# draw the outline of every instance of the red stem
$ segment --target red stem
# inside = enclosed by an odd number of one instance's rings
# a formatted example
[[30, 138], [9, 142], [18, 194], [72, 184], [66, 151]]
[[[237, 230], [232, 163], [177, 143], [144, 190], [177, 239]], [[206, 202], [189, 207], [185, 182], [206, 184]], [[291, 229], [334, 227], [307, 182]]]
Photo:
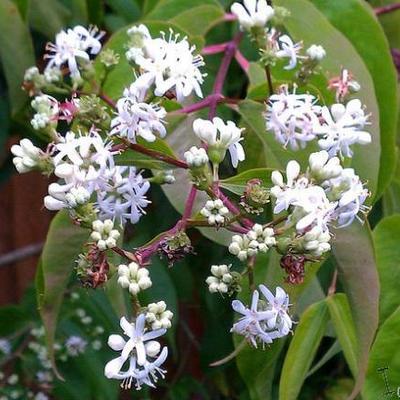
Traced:
[[376, 15], [381, 15], [395, 11], [400, 9], [400, 3], [393, 3], [395, 4], [385, 5], [387, 6], [378, 7], [374, 9]]
[[216, 44], [204, 47], [201, 52], [201, 54], [206, 55], [210, 55], [220, 53], [225, 51], [227, 44], [228, 43], [219, 43], [221, 44]]
[[109, 96], [102, 92], [99, 95], [99, 97], [111, 107], [114, 108], [116, 108], [116, 104]]
[[235, 58], [239, 65], [243, 70], [246, 74], [248, 72], [250, 65], [249, 61], [245, 58], [241, 52], [237, 49], [235, 54]]
[[182, 214], [181, 224], [180, 228], [183, 229], [186, 227], [187, 220], [190, 218], [193, 208], [195, 200], [197, 194], [197, 190], [195, 186], [193, 184], [192, 186], [189, 195], [186, 201], [185, 208], [183, 215]]
[[[214, 95], [222, 94], [222, 90], [227, 74], [229, 67], [237, 49], [239, 43], [244, 33], [240, 32], [233, 38], [233, 40], [227, 43], [222, 61], [218, 71], [214, 85], [213, 92]], [[209, 119], [215, 118], [218, 101], [215, 99], [210, 102]]]
[[126, 142], [125, 145], [129, 148], [135, 151], [149, 156], [153, 158], [175, 166], [181, 168], [188, 169], [188, 166], [186, 162], [177, 159], [166, 155], [160, 152], [153, 150], [147, 148], [139, 144], [135, 144]]

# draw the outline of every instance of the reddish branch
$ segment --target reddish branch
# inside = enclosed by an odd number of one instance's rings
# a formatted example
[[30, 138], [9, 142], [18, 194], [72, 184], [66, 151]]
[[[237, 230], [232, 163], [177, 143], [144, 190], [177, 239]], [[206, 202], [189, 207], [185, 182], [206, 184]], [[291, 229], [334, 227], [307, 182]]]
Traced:
[[395, 4], [385, 5], [387, 6], [378, 7], [374, 9], [376, 15], [381, 15], [393, 12], [400, 9], [400, 3], [393, 3]]

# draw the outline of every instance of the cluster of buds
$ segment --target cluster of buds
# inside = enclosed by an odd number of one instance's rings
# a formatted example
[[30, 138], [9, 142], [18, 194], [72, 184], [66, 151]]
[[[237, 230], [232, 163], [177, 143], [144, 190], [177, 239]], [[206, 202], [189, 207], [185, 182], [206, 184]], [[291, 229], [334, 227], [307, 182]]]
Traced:
[[138, 264], [132, 261], [129, 265], [120, 264], [118, 268], [118, 282], [122, 288], [128, 288], [130, 293], [135, 296], [141, 291], [147, 289], [152, 286], [152, 282], [149, 275], [149, 271], [145, 268], [140, 268]]
[[223, 204], [222, 200], [217, 199], [215, 200], [208, 200], [205, 205], [200, 211], [201, 215], [207, 218], [208, 223], [211, 225], [222, 226], [226, 221], [227, 216], [229, 212], [228, 208]]
[[120, 236], [119, 230], [114, 229], [114, 224], [112, 220], [106, 219], [104, 222], [100, 220], [95, 220], [92, 224], [92, 232], [90, 236], [96, 243], [97, 246], [101, 251], [115, 247]]
[[232, 237], [232, 241], [229, 247], [229, 252], [234, 255], [238, 257], [241, 261], [245, 261], [245, 260], [258, 254], [258, 252], [266, 253], [270, 248], [276, 245], [276, 242], [274, 230], [272, 228], [264, 227], [259, 224], [255, 224], [249, 232], [243, 235], [235, 235]]
[[244, 192], [240, 199], [240, 204], [244, 209], [248, 213], [257, 215], [263, 212], [265, 206], [270, 200], [270, 196], [268, 191], [262, 185], [262, 181], [259, 179], [253, 179], [248, 181]]
[[151, 327], [152, 330], [162, 329], [167, 329], [171, 328], [171, 321], [173, 317], [173, 313], [169, 310], [167, 310], [167, 306], [164, 301], [160, 301], [156, 303], [152, 303], [148, 304], [147, 309], [145, 316], [147, 324]]
[[184, 153], [185, 160], [189, 167], [193, 182], [198, 188], [207, 188], [211, 183], [211, 175], [209, 163], [209, 158], [205, 149], [201, 147], [192, 146], [189, 150]]
[[210, 293], [219, 293], [223, 294], [227, 293], [230, 295], [241, 290], [240, 282], [241, 278], [240, 274], [231, 270], [231, 265], [211, 265], [211, 276], [207, 277], [206, 282], [208, 286]]
[[59, 112], [58, 101], [54, 98], [50, 96], [46, 95], [41, 95], [34, 98], [31, 103], [32, 108], [36, 111], [36, 113], [31, 121], [32, 127], [36, 130], [43, 129], [47, 127], [55, 128], [57, 125], [58, 116]]

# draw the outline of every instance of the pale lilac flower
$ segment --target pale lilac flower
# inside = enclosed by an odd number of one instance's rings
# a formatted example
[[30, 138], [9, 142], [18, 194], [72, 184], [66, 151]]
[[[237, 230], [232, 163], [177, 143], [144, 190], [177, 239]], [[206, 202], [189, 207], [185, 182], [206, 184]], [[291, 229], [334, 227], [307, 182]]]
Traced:
[[[161, 351], [161, 346], [155, 339], [165, 334], [167, 329], [162, 329], [147, 331], [145, 327], [146, 314], [140, 314], [134, 323], [129, 323], [125, 317], [120, 318], [120, 326], [129, 340], [125, 340], [121, 335], [111, 335], [108, 340], [109, 346], [115, 351], [121, 352], [120, 356], [110, 361], [106, 364], [104, 373], [107, 378], [122, 380], [121, 388], [130, 389], [133, 383], [138, 390], [144, 384], [154, 388], [159, 375], [163, 378], [165, 371], [161, 367], [168, 355], [168, 350], [165, 346]], [[129, 368], [125, 371], [121, 370], [127, 362]]]
[[114, 171], [105, 189], [97, 191], [97, 205], [100, 217], [114, 219], [123, 223], [130, 222], [134, 224], [138, 222], [142, 215], [145, 214], [145, 209], [150, 202], [146, 196], [147, 193], [150, 188], [150, 182], [142, 177], [141, 173], [137, 171], [135, 167], [124, 167], [116, 166]]
[[282, 86], [279, 94], [272, 95], [269, 99], [265, 116], [266, 118], [266, 129], [273, 132], [277, 141], [286, 147], [287, 146], [294, 150], [305, 147], [308, 142], [316, 138], [315, 126], [319, 124], [318, 115], [320, 111], [320, 107], [316, 105], [316, 98], [309, 94], [297, 94], [295, 87], [293, 93], [289, 93], [288, 86]]
[[279, 46], [279, 50], [275, 52], [276, 57], [281, 58], [289, 58], [289, 64], [283, 68], [289, 70], [294, 69], [297, 64], [297, 59], [299, 58], [298, 54], [303, 47], [302, 43], [293, 43], [292, 39], [287, 35], [280, 35], [277, 40]]
[[166, 136], [166, 130], [164, 124], [164, 120], [166, 113], [164, 108], [156, 104], [149, 104], [145, 102], [146, 89], [146, 85], [141, 86], [141, 79], [138, 77], [138, 83], [134, 82], [129, 89], [124, 90], [124, 97], [118, 100], [117, 105], [117, 116], [111, 121], [111, 130], [110, 135], [118, 135], [122, 137], [127, 137], [132, 143], [136, 143], [138, 135], [149, 142], [155, 141], [157, 136], [162, 137]]
[[72, 357], [76, 357], [80, 354], [84, 353], [87, 346], [87, 341], [82, 338], [83, 337], [77, 336], [71, 336], [66, 340], [65, 344], [66, 350], [68, 355]]

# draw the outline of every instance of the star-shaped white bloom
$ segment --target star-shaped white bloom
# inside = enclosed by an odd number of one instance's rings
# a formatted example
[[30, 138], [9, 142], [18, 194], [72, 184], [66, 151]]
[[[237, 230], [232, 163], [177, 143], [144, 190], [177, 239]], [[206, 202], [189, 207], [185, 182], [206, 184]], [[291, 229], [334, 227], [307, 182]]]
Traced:
[[278, 142], [285, 146], [289, 146], [292, 150], [297, 150], [305, 147], [308, 142], [316, 138], [316, 134], [314, 130], [314, 126], [319, 124], [318, 115], [320, 111], [320, 107], [316, 105], [316, 98], [308, 94], [296, 94], [296, 88], [290, 93], [287, 85], [281, 87], [280, 93], [271, 96], [267, 105], [267, 111], [265, 115], [266, 119], [266, 129], [273, 132]]
[[102, 218], [109, 218], [117, 220], [123, 223], [129, 221], [134, 224], [138, 222], [141, 216], [145, 213], [145, 209], [150, 202], [146, 196], [150, 186], [150, 182], [142, 177], [142, 175], [136, 171], [135, 167], [124, 167], [116, 166], [113, 173], [105, 188], [98, 191], [97, 198], [97, 204]]
[[143, 79], [139, 78], [130, 87], [124, 91], [124, 97], [118, 100], [117, 105], [117, 116], [111, 121], [111, 130], [110, 135], [118, 134], [119, 136], [126, 137], [133, 143], [136, 143], [138, 135], [150, 142], [155, 141], [157, 136], [162, 137], [166, 136], [166, 131], [163, 120], [167, 114], [164, 108], [156, 104], [150, 104], [145, 102], [146, 88], [146, 84], [142, 84]]
[[303, 47], [302, 43], [293, 43], [292, 39], [287, 35], [282, 35], [277, 38], [279, 49], [275, 54], [277, 58], [289, 58], [289, 64], [283, 68], [289, 70], [294, 69], [297, 64], [298, 54]]
[[66, 63], [72, 77], [76, 78], [80, 78], [79, 64], [79, 60], [86, 61], [86, 62], [90, 60], [90, 55], [98, 54], [101, 49], [100, 39], [104, 36], [104, 32], [99, 32], [97, 28], [92, 28], [88, 30], [82, 26], [75, 26], [73, 29], [63, 30], [56, 35], [55, 43], [48, 43], [46, 48], [50, 54], [46, 54], [45, 57], [50, 60], [46, 67], [46, 71], [50, 70], [55, 67], [60, 69]]
[[259, 311], [259, 293], [256, 289], [253, 294], [250, 308], [245, 307], [241, 301], [235, 299], [232, 303], [232, 308], [239, 314], [243, 315], [232, 327], [231, 331], [243, 336], [255, 347], [257, 347], [257, 341], [259, 341], [263, 344], [270, 344], [277, 337], [275, 332], [265, 332], [260, 323], [274, 317], [274, 313], [271, 311]]
[[[169, 353], [165, 346], [160, 353], [161, 347], [155, 339], [165, 334], [166, 329], [161, 329], [150, 331], [146, 331], [145, 326], [145, 314], [140, 314], [137, 318], [135, 323], [129, 323], [125, 317], [120, 318], [120, 326], [129, 340], [125, 340], [122, 336], [114, 334], [109, 337], [108, 342], [109, 346], [115, 351], [121, 352], [120, 356], [108, 362], [105, 367], [104, 373], [107, 378], [122, 380], [121, 386], [128, 390], [133, 382], [137, 389], [140, 389], [143, 384], [153, 387], [158, 378], [157, 374], [163, 377], [165, 372], [161, 367]], [[122, 371], [123, 365], [128, 362], [129, 365], [127, 371]]]
[[267, 324], [270, 329], [277, 329], [281, 336], [286, 336], [290, 331], [292, 327], [292, 320], [288, 314], [289, 304], [289, 297], [286, 293], [281, 287], [277, 287], [275, 297], [267, 287], [263, 285], [259, 285], [259, 289], [269, 303], [269, 310], [273, 313], [273, 317], [268, 319]]
[[155, 95], [162, 96], [169, 91], [174, 91], [177, 99], [180, 102], [194, 91], [200, 97], [202, 97], [201, 85], [203, 82], [204, 75], [199, 68], [205, 65], [201, 55], [193, 55], [196, 47], [189, 44], [186, 37], [179, 40], [180, 36], [171, 31], [168, 40], [163, 32], [162, 37], [154, 39], [148, 36], [142, 36], [142, 47], [132, 52], [128, 52], [131, 60], [138, 65], [143, 73], [143, 79], [148, 79], [150, 83], [155, 85]]
[[57, 152], [53, 159], [55, 166], [55, 175], [65, 180], [67, 184], [73, 183], [76, 186], [84, 186], [90, 193], [96, 190], [105, 188], [107, 184], [107, 180], [111, 175], [114, 168], [114, 160], [113, 158], [114, 152], [111, 151], [111, 143], [104, 142], [101, 136], [95, 131], [91, 131], [88, 135], [76, 134], [73, 132], [68, 132], [60, 143], [55, 144], [55, 148]]
[[331, 108], [323, 107], [321, 113], [323, 120], [321, 124], [314, 127], [314, 132], [318, 135], [322, 137], [318, 142], [320, 147], [328, 152], [331, 157], [339, 154], [348, 157], [352, 157], [353, 153], [350, 146], [356, 143], [361, 144], [369, 144], [371, 141], [371, 134], [363, 130], [368, 122], [368, 115], [365, 114], [361, 101], [357, 99], [352, 99], [346, 105], [340, 104], [334, 104]]

